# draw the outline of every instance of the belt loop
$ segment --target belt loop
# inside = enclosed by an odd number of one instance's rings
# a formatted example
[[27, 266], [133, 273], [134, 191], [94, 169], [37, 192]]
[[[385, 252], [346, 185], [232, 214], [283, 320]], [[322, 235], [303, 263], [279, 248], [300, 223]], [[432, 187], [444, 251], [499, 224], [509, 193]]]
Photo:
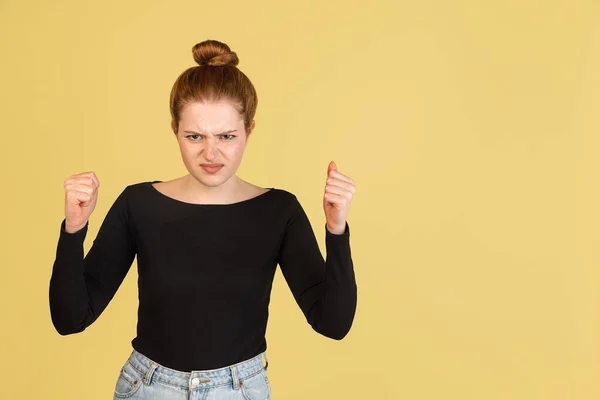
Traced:
[[151, 382], [152, 376], [154, 372], [158, 366], [157, 364], [153, 362], [150, 368], [144, 375], [142, 378], [142, 380], [146, 386], [149, 386]]
[[269, 362], [268, 364], [268, 360], [266, 352], [267, 351], [263, 352], [263, 354], [266, 364], [264, 367], [265, 370], [267, 370], [268, 366]]
[[237, 373], [237, 369], [235, 366], [231, 366], [230, 369], [233, 381], [233, 388], [234, 390], [238, 390], [240, 387], [238, 378]]

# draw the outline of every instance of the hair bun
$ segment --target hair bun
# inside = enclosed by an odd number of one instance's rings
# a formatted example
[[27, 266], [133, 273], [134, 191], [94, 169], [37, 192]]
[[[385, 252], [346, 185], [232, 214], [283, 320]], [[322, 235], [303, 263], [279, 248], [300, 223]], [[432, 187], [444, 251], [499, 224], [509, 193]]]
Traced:
[[235, 52], [232, 52], [227, 44], [214, 40], [206, 40], [195, 45], [192, 50], [194, 59], [200, 66], [238, 66], [239, 60]]

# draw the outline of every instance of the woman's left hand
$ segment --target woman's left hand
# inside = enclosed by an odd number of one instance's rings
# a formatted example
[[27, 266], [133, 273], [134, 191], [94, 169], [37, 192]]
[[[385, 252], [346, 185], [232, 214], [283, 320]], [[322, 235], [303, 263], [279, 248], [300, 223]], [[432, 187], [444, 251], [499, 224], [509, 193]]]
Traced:
[[355, 192], [355, 185], [353, 180], [338, 171], [335, 162], [331, 161], [328, 166], [327, 175], [323, 205], [326, 218], [327, 229], [332, 233], [337, 234], [343, 234], [345, 231], [347, 217], [351, 201]]

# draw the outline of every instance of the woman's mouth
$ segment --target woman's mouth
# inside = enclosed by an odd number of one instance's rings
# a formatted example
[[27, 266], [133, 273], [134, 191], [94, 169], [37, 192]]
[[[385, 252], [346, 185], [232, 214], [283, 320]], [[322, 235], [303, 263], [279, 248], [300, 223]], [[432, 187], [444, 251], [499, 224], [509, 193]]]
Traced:
[[206, 164], [202, 164], [201, 167], [207, 172], [212, 174], [216, 173], [221, 170], [221, 168], [224, 166], [221, 164], [217, 164], [210, 166], [212, 165]]

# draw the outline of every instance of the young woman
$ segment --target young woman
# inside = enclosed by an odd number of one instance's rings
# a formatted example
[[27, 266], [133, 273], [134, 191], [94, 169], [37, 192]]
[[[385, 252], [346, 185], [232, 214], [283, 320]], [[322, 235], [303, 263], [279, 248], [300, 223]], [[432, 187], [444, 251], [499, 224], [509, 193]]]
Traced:
[[272, 282], [278, 264], [298, 305], [315, 332], [340, 341], [352, 327], [357, 301], [357, 289], [350, 249], [347, 217], [355, 189], [354, 181], [338, 171], [333, 161], [328, 166], [323, 200], [327, 256], [324, 260], [307, 216], [295, 195], [283, 189], [258, 187], [235, 176], [253, 127], [258, 98], [252, 83], [237, 67], [239, 57], [225, 44], [211, 39], [193, 46], [194, 59], [200, 65], [188, 69], [179, 76], [172, 89], [170, 99], [172, 126], [188, 175], [169, 181], [146, 181], [126, 186], [109, 210], [88, 253], [84, 256], [83, 245], [91, 214], [98, 200], [99, 179], [93, 172], [75, 174], [65, 179], [65, 218], [62, 222], [50, 284], [49, 297], [52, 322], [61, 336], [82, 332], [99, 317], [113, 297], [137, 255], [139, 298], [137, 335], [132, 341], [132, 351], [120, 371], [114, 392], [114, 399], [232, 399], [263, 400], [272, 398], [268, 379], [265, 335]]

